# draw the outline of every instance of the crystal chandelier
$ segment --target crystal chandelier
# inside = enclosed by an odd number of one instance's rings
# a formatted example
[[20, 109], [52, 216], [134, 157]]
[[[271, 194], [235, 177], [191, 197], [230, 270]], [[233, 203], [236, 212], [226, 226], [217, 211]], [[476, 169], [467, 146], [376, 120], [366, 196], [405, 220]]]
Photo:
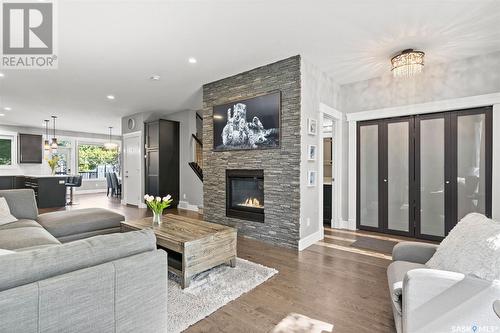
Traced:
[[413, 76], [422, 72], [424, 64], [424, 57], [425, 53], [420, 51], [415, 51], [412, 49], [406, 49], [401, 52], [395, 56], [391, 58], [392, 70], [394, 78], [408, 78]]
[[109, 129], [109, 142], [105, 143], [104, 146], [106, 150], [116, 150], [118, 147], [118, 145], [112, 141], [112, 131], [113, 127], [108, 127]]

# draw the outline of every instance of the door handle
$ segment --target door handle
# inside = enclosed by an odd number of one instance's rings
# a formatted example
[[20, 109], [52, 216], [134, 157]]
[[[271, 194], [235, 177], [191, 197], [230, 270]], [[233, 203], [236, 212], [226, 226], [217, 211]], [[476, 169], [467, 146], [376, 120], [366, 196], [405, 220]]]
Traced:
[[383, 181], [387, 183], [389, 181], [387, 179], [383, 179]]
[[446, 184], [450, 184], [450, 181], [448, 180], [445, 181]]

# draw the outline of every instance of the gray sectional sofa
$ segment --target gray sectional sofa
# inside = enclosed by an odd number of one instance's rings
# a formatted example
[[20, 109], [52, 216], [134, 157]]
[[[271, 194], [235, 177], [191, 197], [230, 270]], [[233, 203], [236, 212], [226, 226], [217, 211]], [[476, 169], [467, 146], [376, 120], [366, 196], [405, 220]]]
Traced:
[[166, 332], [167, 298], [167, 256], [165, 252], [156, 248], [156, 240], [153, 231], [143, 231], [119, 233], [123, 216], [109, 211], [100, 209], [78, 210], [38, 215], [34, 194], [31, 190], [0, 191], [0, 197], [5, 197], [12, 213], [19, 221], [0, 226], [0, 332], [24, 332]]

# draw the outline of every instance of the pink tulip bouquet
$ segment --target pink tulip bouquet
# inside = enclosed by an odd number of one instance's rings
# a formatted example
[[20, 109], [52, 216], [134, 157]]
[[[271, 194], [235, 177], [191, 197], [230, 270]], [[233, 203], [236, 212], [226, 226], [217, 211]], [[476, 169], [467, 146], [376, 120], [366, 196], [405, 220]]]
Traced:
[[158, 196], [158, 197], [151, 196], [149, 195], [145, 195], [144, 198], [147, 205], [152, 211], [153, 213], [153, 225], [157, 225], [161, 223], [161, 217], [164, 209], [168, 208], [171, 204], [173, 200], [170, 194], [162, 198]]

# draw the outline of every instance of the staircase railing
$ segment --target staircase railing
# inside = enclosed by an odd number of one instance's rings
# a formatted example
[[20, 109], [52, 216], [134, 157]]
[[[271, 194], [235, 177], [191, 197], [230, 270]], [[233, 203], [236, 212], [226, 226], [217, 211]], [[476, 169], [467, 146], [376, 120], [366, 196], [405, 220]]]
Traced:
[[195, 143], [194, 148], [194, 162], [190, 162], [189, 164], [193, 170], [203, 182], [203, 144], [202, 142], [196, 135], [192, 134]]

